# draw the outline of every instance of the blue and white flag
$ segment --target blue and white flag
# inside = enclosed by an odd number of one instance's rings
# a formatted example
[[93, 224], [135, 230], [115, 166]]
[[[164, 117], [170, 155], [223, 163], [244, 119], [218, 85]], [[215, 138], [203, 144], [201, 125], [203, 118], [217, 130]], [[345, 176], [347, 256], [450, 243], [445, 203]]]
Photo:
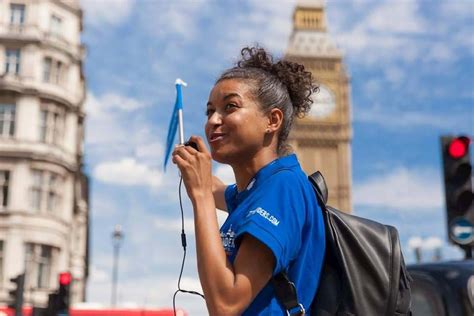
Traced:
[[[173, 148], [174, 140], [176, 135], [178, 124], [183, 124], [180, 121], [179, 116], [182, 115], [182, 111], [183, 107], [182, 102], [182, 93], [181, 86], [188, 86], [185, 82], [178, 78], [175, 83], [176, 89], [176, 100], [171, 118], [169, 125], [166, 146], [166, 150], [164, 162], [164, 170], [166, 170], [166, 166], [170, 155]], [[182, 131], [183, 127], [181, 126], [180, 130]], [[185, 137], [182, 134], [181, 137]]]

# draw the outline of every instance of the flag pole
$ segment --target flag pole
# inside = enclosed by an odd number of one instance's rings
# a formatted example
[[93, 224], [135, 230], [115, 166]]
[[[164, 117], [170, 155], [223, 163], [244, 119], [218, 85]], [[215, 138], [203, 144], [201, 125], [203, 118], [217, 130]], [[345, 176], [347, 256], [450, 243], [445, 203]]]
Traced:
[[183, 117], [183, 111], [184, 110], [180, 109], [178, 111], [178, 116], [179, 134], [179, 143], [180, 145], [184, 145], [184, 134]]
[[187, 84], [182, 80], [178, 78], [175, 83], [177, 85], [178, 91], [177, 89], [178, 97], [179, 101], [178, 101], [181, 106], [178, 109], [178, 116], [179, 136], [179, 144], [182, 145], [184, 144], [184, 129], [183, 116], [182, 99], [181, 86], [187, 86]]

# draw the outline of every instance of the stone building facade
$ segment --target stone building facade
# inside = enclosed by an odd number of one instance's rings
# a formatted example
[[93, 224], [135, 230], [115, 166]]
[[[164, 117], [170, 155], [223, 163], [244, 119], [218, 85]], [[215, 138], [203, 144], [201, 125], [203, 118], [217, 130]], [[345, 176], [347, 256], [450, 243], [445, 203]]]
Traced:
[[9, 290], [14, 285], [8, 280], [25, 271], [26, 275], [24, 304], [41, 307], [47, 304], [48, 294], [58, 288], [58, 273], [69, 271], [72, 275], [71, 303], [84, 301], [88, 267], [89, 214], [88, 199], [88, 182], [83, 170], [85, 113], [83, 106], [86, 94], [83, 64], [85, 49], [81, 43], [82, 15], [78, 0], [2, 0], [0, 4], [0, 259], [0, 305], [9, 303]]

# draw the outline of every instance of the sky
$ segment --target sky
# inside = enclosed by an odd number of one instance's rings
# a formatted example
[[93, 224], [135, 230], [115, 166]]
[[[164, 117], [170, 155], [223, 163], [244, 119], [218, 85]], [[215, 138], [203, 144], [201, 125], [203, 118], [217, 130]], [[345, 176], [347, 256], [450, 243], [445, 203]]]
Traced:
[[[292, 29], [292, 16], [296, 0], [242, 0], [238, 1], [192, 0], [80, 0], [85, 14], [82, 42], [86, 45], [85, 74], [87, 82], [85, 168], [91, 179], [91, 259], [86, 301], [110, 305], [112, 266], [112, 231], [116, 224], [122, 225], [125, 236], [120, 250], [118, 300], [123, 306], [171, 307], [182, 258], [180, 239], [181, 222], [178, 195], [179, 173], [173, 163], [163, 172], [164, 146], [168, 125], [175, 99], [174, 79], [181, 78], [189, 84], [183, 91], [185, 135], [203, 135], [206, 102], [214, 81], [223, 70], [233, 65], [242, 47], [258, 43], [280, 57], [284, 55]], [[413, 245], [422, 245], [423, 261], [431, 261], [435, 247], [441, 247], [444, 259], [462, 258], [462, 252], [447, 243], [439, 136], [447, 134], [474, 135], [474, 3], [466, 0], [438, 1], [387, 1], [337, 0], [328, 2], [326, 7], [329, 32], [343, 53], [351, 83], [352, 126], [352, 178], [354, 214], [396, 226], [399, 231], [406, 262], [414, 263]], [[187, 289], [200, 290], [196, 266], [191, 205], [183, 191], [185, 221], [188, 238], [188, 251], [182, 284]], [[198, 297], [179, 295], [176, 303], [193, 315], [206, 315], [204, 301]], [[214, 164], [214, 172], [228, 184], [234, 180], [229, 166]], [[219, 214], [222, 223], [226, 216]]]

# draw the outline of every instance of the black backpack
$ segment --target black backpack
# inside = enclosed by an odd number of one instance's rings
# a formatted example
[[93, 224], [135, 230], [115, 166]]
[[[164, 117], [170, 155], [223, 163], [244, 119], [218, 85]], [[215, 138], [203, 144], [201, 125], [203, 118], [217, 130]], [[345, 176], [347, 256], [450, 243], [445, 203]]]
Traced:
[[[327, 186], [322, 175], [319, 171], [308, 177], [315, 190], [318, 202], [323, 212], [326, 234], [326, 251], [318, 289], [315, 297], [311, 306], [311, 315], [322, 316], [378, 316], [411, 315], [410, 306], [411, 298], [410, 283], [411, 279], [406, 269], [399, 241], [398, 232], [394, 227], [345, 213], [326, 205], [328, 193]], [[287, 311], [287, 315], [304, 315], [304, 308], [299, 304], [294, 284], [288, 279], [285, 270], [272, 278], [276, 296], [280, 303]]]

